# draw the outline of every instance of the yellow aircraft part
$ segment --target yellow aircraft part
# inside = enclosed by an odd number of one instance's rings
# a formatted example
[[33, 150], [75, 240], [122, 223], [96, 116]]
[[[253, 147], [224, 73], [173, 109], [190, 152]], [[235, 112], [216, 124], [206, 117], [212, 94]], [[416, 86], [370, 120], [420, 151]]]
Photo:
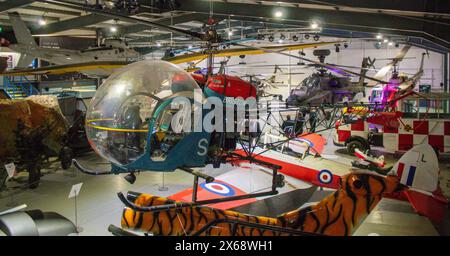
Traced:
[[102, 126], [94, 124], [92, 123], [99, 121], [110, 121], [114, 119], [109, 118], [105, 118], [103, 119], [94, 119], [86, 120], [86, 121], [85, 125], [98, 130], [110, 131], [121, 132], [126, 132], [131, 133], [129, 132], [144, 133], [148, 133], [148, 130], [140, 129], [132, 129], [120, 128], [116, 128], [104, 126]]
[[[265, 51], [249, 47], [247, 48], [241, 48], [233, 49], [219, 50], [213, 54], [216, 57], [223, 57], [245, 55], [250, 55], [265, 54]], [[285, 45], [266, 47], [262, 47], [262, 48], [273, 51], [289, 51], [298, 50], [320, 46], [332, 44], [341, 43], [336, 41], [334, 42], [323, 42], [313, 43], [299, 44]], [[194, 61], [207, 58], [208, 55], [205, 53], [199, 52], [201, 53], [196, 53], [181, 55], [173, 57], [162, 59], [172, 63], [177, 64]]]
[[[129, 62], [113, 61], [99, 61], [97, 62], [81, 63], [44, 67], [33, 69], [27, 69], [7, 71], [0, 74], [0, 76], [24, 76], [33, 75], [56, 74], [61, 74], [73, 72], [81, 72], [91, 70], [100, 70], [117, 69], [129, 64]], [[342, 41], [337, 41], [333, 42], [323, 42], [300, 44], [282, 45], [278, 46], [264, 47], [263, 48], [268, 50], [281, 52], [286, 51], [298, 50], [332, 44], [340, 43]], [[214, 53], [214, 57], [221, 57], [245, 55], [254, 55], [267, 53], [262, 50], [249, 48], [243, 48], [220, 50]], [[187, 62], [198, 61], [200, 62], [209, 56], [206, 54], [201, 52], [197, 53], [188, 54], [162, 59], [175, 64], [178, 64]]]
[[358, 115], [362, 115], [362, 116], [367, 114], [371, 111], [366, 107], [361, 106], [357, 107], [353, 107], [349, 108], [347, 107], [343, 108], [343, 113], [345, 114], [350, 113]]
[[81, 63], [64, 65], [60, 65], [31, 69], [13, 70], [0, 73], [0, 76], [25, 76], [34, 75], [55, 74], [61, 74], [74, 72], [78, 72], [92, 70], [100, 70], [117, 69], [129, 64], [129, 62], [92, 62], [90, 63]]

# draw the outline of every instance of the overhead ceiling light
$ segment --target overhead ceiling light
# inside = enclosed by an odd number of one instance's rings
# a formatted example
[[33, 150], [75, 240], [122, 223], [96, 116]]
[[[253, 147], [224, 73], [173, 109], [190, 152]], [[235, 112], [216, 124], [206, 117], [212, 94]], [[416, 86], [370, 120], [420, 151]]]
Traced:
[[192, 49], [193, 47], [194, 46], [190, 45], [189, 44], [188, 49]]
[[316, 35], [312, 38], [316, 41], [318, 41], [320, 38], [320, 36], [318, 35]]
[[231, 36], [233, 35], [233, 33], [230, 29], [230, 31], [228, 31], [228, 35]]
[[380, 34], [378, 34], [377, 36], [376, 34], [376, 39], [380, 40], [384, 37]]
[[298, 41], [298, 36], [296, 35], [295, 34], [292, 38], [293, 41]]
[[115, 26], [111, 26], [110, 28], [110, 32], [115, 33], [117, 32], [117, 27]]
[[305, 34], [304, 37], [307, 41], [310, 37], [310, 35], [309, 34]]
[[161, 47], [161, 43], [158, 42], [156, 45], [157, 47]]
[[393, 44], [393, 42], [391, 41], [387, 44], [390, 46], [394, 45]]
[[275, 10], [274, 16], [278, 18], [282, 17], [283, 16], [283, 12], [281, 10], [277, 10], [276, 12]]
[[281, 44], [285, 41], [283, 39], [279, 39], [278, 42], [280, 44]]
[[268, 38], [269, 41], [272, 42], [274, 41], [274, 39], [273, 35], [270, 35]]
[[44, 18], [40, 18], [38, 22], [39, 25], [41, 26], [45, 26], [47, 23], [45, 19]]
[[312, 29], [316, 29], [320, 26], [319, 25], [318, 23], [314, 21], [314, 22], [311, 23], [311, 27]]
[[383, 42], [384, 43], [388, 43], [390, 41], [388, 39], [384, 39]]
[[284, 34], [281, 34], [280, 37], [281, 40], [284, 40], [286, 38]]

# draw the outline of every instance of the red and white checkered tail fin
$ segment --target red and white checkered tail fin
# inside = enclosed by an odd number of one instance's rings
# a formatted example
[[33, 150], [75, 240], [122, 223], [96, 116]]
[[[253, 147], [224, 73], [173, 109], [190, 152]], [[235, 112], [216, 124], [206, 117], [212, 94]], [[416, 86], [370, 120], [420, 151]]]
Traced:
[[398, 161], [393, 167], [392, 172], [400, 177], [400, 182], [414, 190], [422, 191], [430, 193], [434, 192], [438, 188], [439, 168], [438, 158], [432, 147], [428, 144], [420, 144], [407, 151]]

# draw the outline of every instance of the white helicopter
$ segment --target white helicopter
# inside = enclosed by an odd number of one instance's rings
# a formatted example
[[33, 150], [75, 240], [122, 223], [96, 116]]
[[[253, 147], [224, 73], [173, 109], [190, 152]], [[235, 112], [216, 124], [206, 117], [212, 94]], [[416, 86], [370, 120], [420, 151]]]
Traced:
[[[8, 13], [11, 22], [17, 42], [16, 44], [11, 44], [3, 39], [3, 46], [6, 46], [12, 50], [21, 53], [17, 68], [22, 69], [27, 68], [36, 57], [57, 65], [73, 65], [77, 63], [109, 63], [109, 64], [130, 62], [139, 58], [142, 55], [129, 47], [126, 42], [118, 39], [109, 39], [105, 40], [104, 44], [99, 47], [94, 47], [83, 50], [57, 49], [44, 48], [37, 45], [26, 25], [18, 13]], [[102, 77], [109, 76], [113, 71], [109, 69], [96, 69], [83, 71], [84, 74], [95, 77]]]

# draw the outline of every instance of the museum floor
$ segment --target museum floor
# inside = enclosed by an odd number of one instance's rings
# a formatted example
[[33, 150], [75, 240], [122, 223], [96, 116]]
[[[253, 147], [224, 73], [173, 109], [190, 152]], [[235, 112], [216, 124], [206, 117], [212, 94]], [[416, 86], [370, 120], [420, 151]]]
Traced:
[[[89, 176], [76, 171], [73, 167], [67, 171], [60, 170], [59, 164], [54, 164], [52, 169], [42, 171], [44, 175], [38, 188], [33, 190], [17, 188], [24, 185], [21, 180], [25, 181], [27, 177], [19, 177], [17, 181], [8, 182], [8, 190], [1, 192], [0, 197], [0, 211], [21, 204], [27, 204], [27, 209], [40, 209], [44, 211], [54, 211], [59, 213], [75, 222], [75, 203], [73, 199], [67, 199], [72, 185], [83, 182], [82, 190], [77, 200], [78, 218], [78, 226], [82, 228], [80, 235], [111, 235], [106, 228], [111, 224], [119, 226], [123, 205], [117, 197], [117, 192], [137, 191], [164, 196], [168, 196], [192, 186], [192, 175], [179, 171], [164, 174], [164, 185], [162, 173], [145, 172], [138, 175], [136, 183], [132, 185], [126, 181], [120, 175]], [[357, 230], [353, 235], [450, 235], [450, 215], [447, 211], [447, 218], [440, 226], [436, 227], [426, 218], [415, 214], [412, 208], [408, 203], [387, 199], [383, 199]], [[328, 143], [324, 156], [333, 160], [327, 161], [319, 161], [313, 160], [315, 165], [330, 165], [330, 161], [337, 161], [336, 170], [330, 169], [338, 174], [345, 172], [346, 164], [350, 164], [353, 157], [343, 153], [335, 147]], [[98, 157], [93, 152], [77, 158], [88, 167], [107, 170], [109, 166], [104, 160]], [[444, 159], [440, 161], [441, 169], [441, 186], [446, 196], [450, 198], [450, 189], [447, 184], [450, 178], [449, 161]], [[221, 174], [222, 170], [214, 170], [210, 175], [215, 176]], [[386, 161], [392, 163], [395, 159], [388, 157]], [[312, 164], [306, 162], [312, 160], [305, 160], [305, 164]], [[164, 190], [163, 186], [169, 190]]]

